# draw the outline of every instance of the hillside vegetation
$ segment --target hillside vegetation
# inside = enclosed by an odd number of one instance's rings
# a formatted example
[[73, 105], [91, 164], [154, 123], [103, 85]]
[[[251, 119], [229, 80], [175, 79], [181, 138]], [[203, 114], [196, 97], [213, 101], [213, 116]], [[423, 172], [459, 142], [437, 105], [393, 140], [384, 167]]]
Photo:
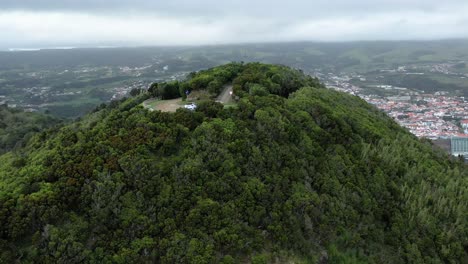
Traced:
[[[434, 149], [429, 141], [419, 140], [384, 114], [357, 97], [326, 89], [317, 80], [304, 75], [299, 71], [281, 66], [253, 63], [248, 64], [231, 64], [192, 74], [188, 80], [177, 85], [203, 88], [227, 73], [222, 82], [233, 82], [235, 94], [240, 97], [237, 108], [224, 109], [217, 103], [206, 102], [195, 111], [180, 109], [173, 113], [145, 110], [139, 105], [148, 95], [139, 96], [111, 105], [57, 131], [45, 131], [37, 135], [20, 151], [0, 155], [0, 262], [71, 263], [287, 263], [463, 263], [468, 261], [468, 179], [466, 165]], [[18, 164], [19, 153], [24, 162]]]
[[62, 122], [58, 119], [47, 115], [40, 115], [42, 114], [24, 112], [23, 110], [10, 108], [5, 105], [0, 105], [0, 154], [13, 149], [18, 149], [25, 145], [28, 140], [33, 134], [54, 126]]

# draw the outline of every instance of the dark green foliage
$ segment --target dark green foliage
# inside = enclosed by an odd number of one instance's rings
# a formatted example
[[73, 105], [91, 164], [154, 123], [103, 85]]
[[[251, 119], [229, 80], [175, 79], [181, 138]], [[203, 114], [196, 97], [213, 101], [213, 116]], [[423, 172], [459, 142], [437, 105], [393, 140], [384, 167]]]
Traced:
[[216, 117], [223, 108], [223, 105], [220, 103], [207, 100], [208, 101], [202, 101], [197, 103], [197, 106], [196, 111], [201, 112], [207, 117], [212, 117], [210, 118]]
[[[299, 89], [302, 84], [311, 85], [317, 81], [281, 66], [249, 64], [232, 81], [245, 96], [240, 99], [237, 109], [221, 109], [217, 103], [202, 103], [195, 112], [180, 108], [176, 113], [150, 112], [139, 106], [142, 98], [132, 98], [107, 107], [53, 133], [36, 135], [25, 149], [23, 160], [10, 153], [0, 156], [0, 257], [2, 262], [71, 263], [235, 263], [250, 261], [254, 263], [289, 262], [296, 260], [312, 260], [333, 263], [462, 263], [467, 261], [468, 235], [467, 223], [468, 173], [464, 164], [448, 158], [446, 154], [434, 150], [429, 142], [419, 140], [400, 127], [391, 119], [359, 98], [325, 89], [319, 85]], [[268, 89], [269, 95], [248, 96], [247, 83], [255, 83]], [[294, 92], [286, 99], [287, 91]]]
[[262, 85], [256, 84], [251, 84], [249, 88], [249, 93], [250, 95], [259, 96], [265, 96], [269, 94], [268, 90], [264, 87]]
[[188, 83], [189, 82], [183, 82], [179, 84], [179, 93], [182, 97], [185, 100], [187, 97], [187, 92], [190, 92], [190, 87]]
[[171, 99], [179, 97], [185, 97], [185, 91], [206, 90], [211, 94], [215, 96], [219, 94], [225, 86], [231, 83], [234, 85], [234, 92], [236, 95], [243, 96], [247, 94], [261, 96], [270, 94], [274, 94], [286, 97], [291, 93], [305, 86], [323, 87], [317, 79], [304, 75], [301, 71], [292, 69], [281, 65], [269, 65], [257, 63], [250, 63], [246, 64], [240, 63], [231, 63], [225, 65], [197, 72], [193, 72], [188, 75], [187, 81], [182, 82], [156, 83], [152, 84], [148, 91], [151, 96], [163, 99]]
[[247, 92], [253, 95], [257, 95], [274, 94], [286, 97], [291, 93], [302, 87], [310, 86], [317, 87], [323, 87], [317, 79], [304, 75], [301, 71], [278, 65], [268, 65], [257, 63], [248, 63], [243, 69], [241, 74], [233, 80], [234, 88], [234, 93], [242, 95]]
[[177, 81], [172, 81], [174, 82], [155, 83], [151, 85], [148, 91], [149, 92], [151, 96], [163, 99], [163, 100], [172, 99], [176, 98], [181, 97], [181, 92], [179, 86], [179, 82]]
[[44, 130], [52, 127], [62, 122], [58, 119], [50, 116], [37, 113], [27, 113], [22, 110], [9, 108], [3, 104], [0, 108], [0, 154], [15, 148], [20, 148], [25, 145], [30, 137], [34, 134]]
[[207, 86], [208, 92], [210, 92], [212, 94], [217, 94], [221, 91], [223, 84], [218, 80], [214, 80], [210, 82], [209, 82]]
[[136, 96], [142, 94], [144, 90], [139, 88], [134, 88], [130, 91], [130, 95], [132, 96]]
[[210, 93], [215, 94], [219, 94], [224, 86], [222, 85], [232, 82], [234, 78], [235, 78], [245, 70], [246, 66], [240, 63], [232, 63], [206, 70], [204, 70], [194, 73], [189, 74], [188, 79], [189, 77], [188, 84], [189, 90], [202, 90], [207, 89]]

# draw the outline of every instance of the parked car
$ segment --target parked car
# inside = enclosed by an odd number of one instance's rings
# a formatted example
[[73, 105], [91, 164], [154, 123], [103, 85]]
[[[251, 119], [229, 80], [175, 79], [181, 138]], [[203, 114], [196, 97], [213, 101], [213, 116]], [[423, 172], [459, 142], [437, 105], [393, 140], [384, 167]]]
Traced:
[[195, 110], [197, 106], [195, 105], [197, 104], [191, 103], [192, 104], [188, 104], [183, 107], [185, 108], [193, 111], [194, 110]]

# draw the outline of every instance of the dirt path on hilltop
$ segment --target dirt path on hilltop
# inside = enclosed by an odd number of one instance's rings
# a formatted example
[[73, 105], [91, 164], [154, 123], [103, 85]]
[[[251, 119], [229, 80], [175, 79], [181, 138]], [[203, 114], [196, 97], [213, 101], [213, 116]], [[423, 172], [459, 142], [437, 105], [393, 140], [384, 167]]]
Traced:
[[227, 85], [226, 84], [223, 88], [223, 90], [218, 97], [217, 96], [216, 102], [219, 102], [225, 104], [229, 103], [232, 101], [232, 97], [233, 85], [231, 84]]

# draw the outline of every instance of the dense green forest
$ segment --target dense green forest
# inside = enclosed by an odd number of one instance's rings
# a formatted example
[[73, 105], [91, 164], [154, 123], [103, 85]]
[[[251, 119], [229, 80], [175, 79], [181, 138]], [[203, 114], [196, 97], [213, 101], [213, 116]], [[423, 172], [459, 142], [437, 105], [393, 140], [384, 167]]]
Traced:
[[6, 105], [0, 105], [0, 155], [7, 151], [20, 148], [26, 144], [28, 140], [33, 134], [45, 130], [43, 129], [51, 128], [62, 122], [59, 119], [46, 115], [25, 112], [20, 109], [14, 109], [10, 108]]
[[[234, 63], [190, 75], [187, 81], [169, 85], [192, 89], [209, 89], [210, 82], [213, 92], [225, 82], [231, 82], [239, 98], [236, 108], [224, 108], [216, 102], [206, 102], [195, 111], [180, 109], [173, 113], [146, 110], [140, 105], [150, 94], [141, 95], [102, 107], [78, 121], [55, 130], [45, 130], [34, 136], [24, 148], [0, 156], [0, 262], [51, 263], [282, 263], [466, 263], [468, 259], [468, 171], [463, 162], [449, 157], [426, 140], [419, 140], [375, 108], [357, 97], [326, 89], [319, 81], [287, 67], [254, 63]], [[165, 85], [153, 85], [154, 94]]]
[[243, 97], [247, 93], [251, 95], [262, 95], [273, 94], [287, 97], [290, 93], [295, 91], [300, 87], [309, 86], [320, 87], [321, 85], [318, 80], [305, 75], [299, 70], [292, 70], [287, 67], [279, 65], [274, 65], [266, 66], [265, 64], [251, 63], [247, 68], [241, 63], [231, 63], [222, 66], [190, 73], [187, 81], [183, 82], [176, 81], [157, 83], [153, 83], [148, 90], [148, 95], [163, 99], [171, 99], [186, 96], [186, 92], [201, 90], [205, 90], [215, 97], [220, 93], [225, 84], [232, 83], [235, 94]]

